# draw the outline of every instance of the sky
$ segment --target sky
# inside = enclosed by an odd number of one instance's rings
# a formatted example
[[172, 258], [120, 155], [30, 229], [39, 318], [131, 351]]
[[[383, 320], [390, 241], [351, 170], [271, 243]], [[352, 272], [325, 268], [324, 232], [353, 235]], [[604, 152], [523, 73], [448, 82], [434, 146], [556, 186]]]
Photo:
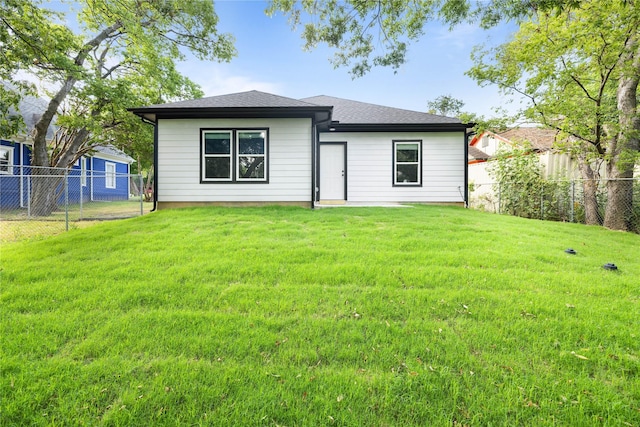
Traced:
[[[201, 86], [205, 96], [211, 96], [257, 90], [297, 99], [320, 95], [325, 95], [417, 111], [428, 111], [428, 102], [445, 94], [464, 101], [463, 111], [488, 117], [497, 117], [496, 108], [504, 108], [510, 113], [516, 112], [521, 105], [500, 94], [496, 86], [480, 87], [474, 80], [464, 74], [473, 65], [470, 56], [472, 49], [479, 45], [497, 45], [508, 40], [518, 28], [513, 24], [502, 24], [488, 31], [469, 24], [460, 25], [450, 32], [448, 26], [430, 22], [422, 39], [409, 45], [406, 63], [397, 70], [380, 67], [374, 68], [363, 77], [353, 79], [347, 67], [335, 68], [330, 60], [335, 52], [323, 44], [310, 51], [305, 51], [300, 29], [292, 29], [285, 15], [279, 13], [272, 17], [266, 16], [267, 0], [212, 0], [219, 18], [218, 31], [233, 34], [237, 55], [227, 63], [201, 61], [191, 55], [177, 65], [179, 71]], [[74, 15], [77, 8], [73, 1], [47, 0], [48, 6], [66, 13], [66, 23], [76, 30], [78, 25]]]
[[326, 95], [417, 111], [426, 111], [428, 102], [442, 95], [450, 95], [465, 102], [464, 110], [489, 117], [496, 116], [492, 108], [501, 107], [513, 112], [518, 106], [502, 96], [495, 86], [479, 87], [476, 82], [463, 74], [472, 66], [470, 54], [473, 47], [480, 44], [497, 44], [505, 41], [517, 28], [512, 25], [502, 25], [488, 32], [472, 25], [462, 25], [451, 31], [445, 26], [431, 23], [421, 40], [409, 46], [408, 61], [395, 72], [390, 68], [375, 68], [363, 77], [352, 79], [348, 68], [334, 68], [330, 61], [334, 51], [322, 45], [311, 51], [304, 51], [300, 30], [294, 31], [282, 13], [270, 18], [264, 12], [267, 6], [266, 1], [231, 0], [218, 1], [214, 5], [220, 20], [218, 30], [234, 34], [238, 55], [228, 63], [203, 62], [192, 57], [177, 66], [179, 70], [201, 86], [206, 97], [252, 90], [257, 90], [297, 99], [319, 95]]

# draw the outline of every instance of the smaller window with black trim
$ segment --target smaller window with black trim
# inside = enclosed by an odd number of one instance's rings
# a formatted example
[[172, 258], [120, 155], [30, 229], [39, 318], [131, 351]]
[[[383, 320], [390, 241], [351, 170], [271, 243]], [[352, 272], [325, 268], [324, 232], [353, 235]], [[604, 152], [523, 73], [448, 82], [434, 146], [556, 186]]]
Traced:
[[422, 140], [411, 140], [407, 141], [401, 140], [393, 140], [393, 186], [422, 186]]
[[201, 134], [201, 153], [202, 157], [201, 170], [201, 183], [268, 182], [268, 129], [202, 129]]

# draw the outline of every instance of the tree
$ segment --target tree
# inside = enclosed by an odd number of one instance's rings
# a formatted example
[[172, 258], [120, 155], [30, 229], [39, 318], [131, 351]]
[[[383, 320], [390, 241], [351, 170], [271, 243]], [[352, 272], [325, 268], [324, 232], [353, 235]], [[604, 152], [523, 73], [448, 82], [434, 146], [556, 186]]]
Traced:
[[[527, 1], [495, 0], [473, 3], [468, 0], [440, 0], [386, 1], [330, 0], [321, 2], [284, 0], [272, 0], [268, 12], [284, 11], [294, 26], [302, 25], [306, 49], [324, 43], [337, 50], [332, 62], [337, 66], [350, 66], [352, 75], [357, 77], [366, 73], [374, 66], [389, 66], [396, 69], [406, 61], [409, 43], [421, 37], [428, 22], [438, 19], [452, 26], [468, 20], [487, 28], [505, 20], [518, 20], [528, 35], [521, 30], [511, 43], [515, 47], [519, 42], [522, 49], [508, 49], [509, 43], [498, 48], [495, 63], [503, 62], [504, 78], [494, 68], [475, 67], [470, 73], [482, 84], [495, 83], [506, 89], [532, 96], [533, 112], [544, 89], [553, 86], [555, 91], [549, 90], [543, 123], [562, 130], [576, 142], [570, 147], [582, 158], [586, 173], [595, 171], [586, 167], [594, 156], [606, 160], [609, 177], [625, 179], [633, 176], [633, 166], [637, 155], [640, 124], [637, 108], [637, 92], [640, 63], [640, 43], [638, 34], [640, 6], [636, 0], [535, 0]], [[631, 180], [612, 181], [608, 185], [608, 203], [603, 225], [615, 229], [628, 229], [632, 190]], [[546, 47], [544, 57], [533, 48], [526, 48], [529, 38]], [[518, 57], [529, 55], [526, 61], [509, 60], [506, 54], [499, 54], [507, 51]], [[554, 73], [559, 73], [561, 78], [553, 79]], [[515, 83], [524, 83], [525, 91]], [[550, 38], [545, 45], [543, 34]], [[579, 123], [588, 113], [590, 118]], [[537, 87], [539, 92], [527, 91]]]
[[537, 154], [529, 148], [515, 148], [515, 149], [498, 152], [495, 159], [490, 162], [488, 170], [489, 174], [499, 184], [500, 212], [506, 212], [510, 214], [527, 218], [540, 218], [540, 199], [544, 187], [543, 168], [539, 161]]
[[7, 136], [16, 134], [23, 130], [24, 126], [22, 118], [19, 114], [15, 114], [12, 110], [16, 111], [21, 97], [18, 91], [17, 91], [0, 83], [0, 136]]
[[[601, 224], [613, 229], [628, 230], [631, 226], [633, 188], [631, 179], [639, 148], [640, 117], [637, 110], [638, 82], [640, 75], [640, 42], [637, 29], [640, 24], [640, 10], [634, 1], [583, 1], [579, 8], [555, 13], [539, 12], [534, 20], [523, 23], [512, 41], [490, 51], [477, 51], [474, 55], [475, 65], [469, 73], [481, 84], [496, 84], [506, 93], [518, 93], [531, 99], [530, 106], [523, 112], [528, 118], [560, 131], [568, 142], [560, 148], [571, 153], [579, 159], [584, 185], [586, 223]], [[600, 216], [597, 195], [597, 182], [603, 161], [607, 171], [607, 202], [604, 219]]]
[[[0, 5], [0, 44], [3, 60], [0, 64], [0, 75], [15, 80], [17, 71], [29, 74], [39, 80], [47, 89], [50, 102], [35, 126], [33, 138], [32, 165], [67, 168], [81, 153], [89, 151], [93, 145], [110, 140], [123, 142], [123, 137], [135, 130], [125, 109], [137, 105], [170, 101], [200, 94], [198, 87], [175, 71], [175, 61], [184, 58], [181, 48], [186, 49], [200, 59], [229, 60], [234, 54], [231, 35], [217, 33], [217, 19], [212, 2], [196, 1], [191, 2], [140, 0], [84, 0], [77, 15], [80, 32], [76, 34], [63, 20], [63, 14], [45, 8], [32, 0], [4, 0]], [[33, 181], [33, 202], [36, 214], [47, 215], [52, 211], [56, 198], [51, 183], [56, 180], [44, 179]], [[56, 122], [64, 130], [58, 145], [51, 151], [45, 139], [46, 132], [57, 114]], [[124, 122], [130, 123], [127, 129], [117, 136]], [[38, 174], [46, 174], [46, 169], [38, 169]]]
[[496, 112], [499, 113], [497, 117], [487, 117], [479, 115], [475, 113], [463, 111], [464, 102], [449, 95], [442, 95], [427, 103], [429, 109], [427, 113], [458, 117], [464, 123], [468, 123], [473, 124], [476, 133], [481, 133], [486, 130], [499, 131], [507, 129], [507, 125], [512, 119], [502, 110], [496, 108]]
[[441, 95], [436, 98], [432, 101], [427, 102], [428, 112], [432, 114], [437, 114], [445, 116], [459, 116], [464, 105], [464, 101], [453, 97], [450, 95]]
[[353, 77], [360, 77], [376, 66], [387, 66], [397, 69], [406, 61], [409, 44], [424, 35], [426, 23], [438, 20], [452, 26], [468, 21], [478, 23], [486, 29], [504, 20], [526, 17], [539, 10], [563, 10], [580, 4], [580, 0], [532, 0], [528, 1], [494, 0], [483, 2], [473, 2], [469, 0], [327, 0], [319, 1], [271, 0], [267, 13], [272, 15], [280, 11], [288, 16], [292, 27], [303, 26], [302, 36], [305, 42], [305, 49], [313, 49], [322, 42], [337, 50], [331, 62], [336, 66], [350, 66]]

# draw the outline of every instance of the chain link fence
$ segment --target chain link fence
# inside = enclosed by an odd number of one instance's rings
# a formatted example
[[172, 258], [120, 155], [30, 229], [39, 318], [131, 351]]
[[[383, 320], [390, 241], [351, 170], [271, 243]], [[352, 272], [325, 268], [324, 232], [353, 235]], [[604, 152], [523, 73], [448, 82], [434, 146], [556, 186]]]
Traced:
[[469, 208], [496, 213], [507, 214], [536, 219], [580, 223], [602, 223], [609, 201], [609, 187], [616, 184], [620, 189], [617, 195], [621, 195], [618, 209], [624, 211], [624, 218], [630, 231], [640, 233], [640, 178], [633, 179], [569, 180], [547, 180], [535, 183], [471, 183], [469, 187]]
[[117, 173], [115, 169], [106, 171], [87, 171], [79, 169], [47, 168], [28, 166], [15, 166], [0, 175], [0, 241], [12, 241], [32, 237], [49, 235], [75, 228], [79, 228], [97, 221], [128, 218], [142, 215], [151, 209], [151, 203], [145, 203], [142, 192], [143, 182], [141, 175]]

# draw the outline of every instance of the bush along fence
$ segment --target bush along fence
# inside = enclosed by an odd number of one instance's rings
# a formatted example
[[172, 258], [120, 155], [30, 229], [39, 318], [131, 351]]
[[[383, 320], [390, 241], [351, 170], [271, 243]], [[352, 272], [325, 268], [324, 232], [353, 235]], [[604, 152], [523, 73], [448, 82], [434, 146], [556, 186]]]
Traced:
[[603, 224], [607, 209], [614, 208], [608, 204], [608, 187], [611, 181], [622, 183], [628, 188], [621, 206], [615, 207], [624, 211], [628, 230], [640, 233], [640, 178], [611, 180], [606, 179], [596, 180], [540, 180], [524, 182], [470, 183], [469, 190], [469, 207], [480, 210], [535, 219], [591, 224]]
[[145, 211], [142, 189], [143, 183], [141, 175], [122, 174], [112, 170], [100, 172], [77, 169], [47, 168], [28, 166], [15, 167], [0, 174], [0, 220], [6, 221], [17, 220], [64, 222], [67, 230], [70, 222], [86, 220], [101, 220], [125, 218], [142, 215]]

